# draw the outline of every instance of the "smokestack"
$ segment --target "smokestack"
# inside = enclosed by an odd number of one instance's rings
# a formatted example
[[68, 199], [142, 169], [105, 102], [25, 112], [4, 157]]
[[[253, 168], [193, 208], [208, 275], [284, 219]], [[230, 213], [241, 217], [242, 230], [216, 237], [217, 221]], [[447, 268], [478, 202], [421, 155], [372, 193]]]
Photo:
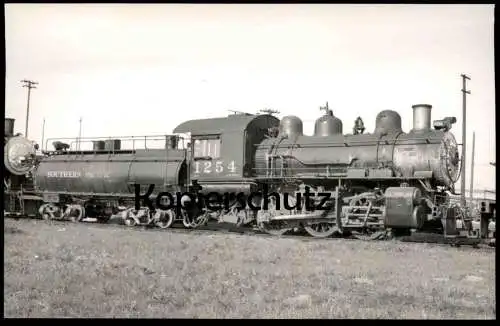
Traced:
[[418, 104], [412, 106], [413, 110], [413, 127], [412, 132], [426, 131], [431, 129], [431, 114], [432, 106], [428, 104]]
[[15, 119], [11, 118], [6, 118], [4, 119], [5, 137], [12, 137], [14, 134], [14, 127]]

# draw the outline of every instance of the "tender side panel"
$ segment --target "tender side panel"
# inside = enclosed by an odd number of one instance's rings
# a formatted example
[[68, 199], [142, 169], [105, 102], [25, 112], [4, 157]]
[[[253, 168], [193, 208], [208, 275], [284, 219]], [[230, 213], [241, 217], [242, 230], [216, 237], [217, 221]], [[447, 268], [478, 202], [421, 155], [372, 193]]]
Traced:
[[178, 185], [181, 168], [185, 162], [185, 155], [179, 151], [153, 150], [145, 150], [130, 154], [119, 154], [111, 155], [107, 154], [85, 155], [58, 155], [44, 159], [40, 164], [36, 172], [36, 184], [38, 189], [42, 191], [92, 194], [96, 193], [103, 194], [130, 194], [134, 192], [133, 184], [138, 183], [142, 185], [153, 184], [158, 187], [154, 190], [163, 190], [169, 187]]

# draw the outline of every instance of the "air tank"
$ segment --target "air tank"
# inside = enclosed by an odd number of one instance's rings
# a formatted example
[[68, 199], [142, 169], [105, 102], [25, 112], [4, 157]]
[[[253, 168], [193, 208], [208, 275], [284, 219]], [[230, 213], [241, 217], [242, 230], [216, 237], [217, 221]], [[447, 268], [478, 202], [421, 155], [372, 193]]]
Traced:
[[281, 121], [279, 127], [279, 135], [282, 136], [287, 136], [288, 138], [292, 138], [303, 134], [303, 124], [301, 120], [301, 119], [296, 116], [286, 116], [281, 119]]
[[314, 131], [314, 136], [321, 137], [325, 137], [329, 136], [343, 133], [343, 125], [341, 120], [334, 116], [332, 111], [328, 110], [326, 114], [316, 120]]
[[11, 118], [5, 118], [4, 120], [5, 136], [8, 137], [12, 137], [14, 133], [14, 127], [15, 119]]
[[431, 114], [432, 106], [428, 104], [417, 104], [412, 106], [413, 112], [413, 127], [412, 132], [427, 131], [431, 129]]
[[402, 128], [401, 116], [396, 111], [390, 110], [384, 110], [379, 113], [376, 118], [376, 127], [374, 133], [377, 134], [385, 134], [401, 132]]

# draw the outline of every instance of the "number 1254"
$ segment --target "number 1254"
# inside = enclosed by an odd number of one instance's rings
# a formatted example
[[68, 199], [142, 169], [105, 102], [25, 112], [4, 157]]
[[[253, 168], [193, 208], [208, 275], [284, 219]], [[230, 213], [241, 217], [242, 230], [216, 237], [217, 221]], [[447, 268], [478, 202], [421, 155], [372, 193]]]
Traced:
[[[214, 171], [217, 173], [222, 173], [225, 169], [223, 161], [216, 161], [214, 165], [212, 161], [208, 161], [202, 162], [196, 161], [195, 164], [195, 173], [201, 173], [208, 174], [213, 172]], [[236, 168], [234, 160], [233, 159], [226, 167], [231, 173], [235, 173], [236, 172]]]

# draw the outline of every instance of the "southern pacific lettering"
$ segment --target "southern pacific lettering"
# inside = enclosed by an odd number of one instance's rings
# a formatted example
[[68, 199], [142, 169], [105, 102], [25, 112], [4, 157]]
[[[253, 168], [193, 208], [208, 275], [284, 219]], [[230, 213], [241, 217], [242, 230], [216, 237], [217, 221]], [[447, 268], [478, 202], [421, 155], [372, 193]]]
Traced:
[[80, 178], [81, 176], [81, 172], [77, 171], [48, 171], [47, 173], [47, 177], [52, 178]]

